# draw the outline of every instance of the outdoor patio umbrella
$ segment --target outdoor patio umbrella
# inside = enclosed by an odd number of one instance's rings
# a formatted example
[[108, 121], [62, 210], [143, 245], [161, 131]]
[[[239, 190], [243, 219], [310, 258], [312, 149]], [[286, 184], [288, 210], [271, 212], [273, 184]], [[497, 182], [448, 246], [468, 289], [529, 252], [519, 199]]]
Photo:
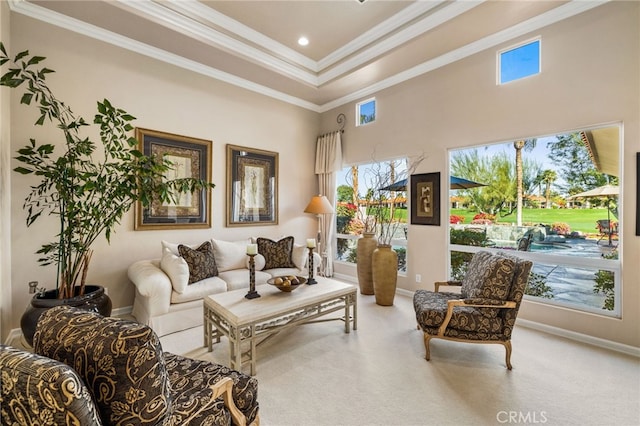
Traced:
[[[454, 176], [450, 176], [450, 189], [466, 189], [483, 186], [487, 186], [484, 184], [465, 179]], [[385, 191], [407, 191], [407, 180], [406, 178], [379, 189]]]
[[[619, 194], [619, 186], [609, 185], [604, 185], [599, 187], [573, 195], [567, 198], [570, 200], [578, 198], [596, 198], [607, 197], [607, 218], [609, 226], [611, 226], [610, 215], [610, 202], [612, 197], [617, 197]], [[613, 245], [612, 244], [612, 237], [611, 232], [608, 232], [609, 246]]]

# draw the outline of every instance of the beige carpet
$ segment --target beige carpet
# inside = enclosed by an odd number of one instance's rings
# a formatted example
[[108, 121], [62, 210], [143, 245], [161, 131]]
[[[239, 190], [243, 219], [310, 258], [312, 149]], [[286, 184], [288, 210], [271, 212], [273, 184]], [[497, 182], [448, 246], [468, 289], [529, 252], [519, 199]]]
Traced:
[[[513, 338], [512, 371], [506, 370], [502, 345], [473, 345], [434, 340], [431, 345], [432, 360], [425, 361], [422, 334], [416, 330], [411, 298], [398, 295], [392, 308], [375, 305], [374, 297], [359, 295], [359, 329], [349, 335], [343, 332], [343, 323], [337, 321], [304, 325], [278, 336], [259, 347], [257, 369], [261, 424], [266, 426], [333, 425], [484, 425], [517, 424], [574, 425], [640, 425], [640, 359], [564, 339], [522, 327], [516, 327]], [[162, 338], [164, 350], [227, 364], [228, 343], [225, 339], [209, 353], [201, 347], [202, 327]]]

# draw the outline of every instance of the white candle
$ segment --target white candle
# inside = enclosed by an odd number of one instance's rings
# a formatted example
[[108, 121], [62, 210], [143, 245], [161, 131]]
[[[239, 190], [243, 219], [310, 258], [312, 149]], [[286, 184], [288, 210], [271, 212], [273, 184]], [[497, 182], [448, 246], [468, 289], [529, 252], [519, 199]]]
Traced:
[[316, 240], [312, 238], [306, 240], [307, 242], [307, 247], [310, 248], [315, 248], [316, 246]]
[[257, 253], [257, 244], [249, 244], [247, 245], [246, 254], [249, 255], [256, 255]]

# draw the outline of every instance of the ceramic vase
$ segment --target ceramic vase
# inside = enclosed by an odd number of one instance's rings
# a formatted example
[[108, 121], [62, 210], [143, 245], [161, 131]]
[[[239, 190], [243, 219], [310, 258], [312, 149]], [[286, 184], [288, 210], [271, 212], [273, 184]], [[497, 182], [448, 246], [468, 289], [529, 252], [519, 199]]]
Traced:
[[378, 245], [372, 255], [373, 282], [376, 304], [383, 306], [389, 306], [393, 305], [397, 283], [397, 275], [398, 257], [396, 252], [392, 249], [390, 245]]
[[360, 293], [366, 295], [374, 295], [372, 261], [372, 255], [377, 246], [377, 242], [374, 233], [364, 233], [362, 238], [358, 239], [356, 252], [357, 256], [357, 273]]
[[112, 303], [103, 286], [86, 285], [84, 295], [63, 299], [57, 299], [57, 290], [51, 290], [47, 291], [42, 294], [36, 294], [31, 300], [30, 305], [24, 313], [21, 319], [21, 327], [24, 339], [29, 345], [33, 346], [33, 338], [38, 320], [43, 312], [54, 307], [62, 305], [66, 305], [89, 311], [97, 312], [104, 316], [110, 316], [112, 309]]

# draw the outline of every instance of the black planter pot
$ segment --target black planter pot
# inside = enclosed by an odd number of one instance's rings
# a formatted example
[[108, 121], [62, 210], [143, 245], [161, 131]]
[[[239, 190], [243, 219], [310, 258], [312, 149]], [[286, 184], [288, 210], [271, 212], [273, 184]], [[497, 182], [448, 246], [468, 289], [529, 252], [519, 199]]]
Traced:
[[25, 340], [29, 345], [33, 346], [33, 338], [35, 331], [36, 325], [41, 314], [45, 311], [54, 307], [62, 305], [66, 305], [89, 311], [97, 312], [104, 316], [111, 316], [112, 303], [102, 286], [86, 285], [84, 295], [66, 299], [57, 299], [57, 290], [51, 290], [47, 291], [42, 294], [38, 294], [31, 299], [31, 306], [27, 308], [21, 319], [21, 329]]

